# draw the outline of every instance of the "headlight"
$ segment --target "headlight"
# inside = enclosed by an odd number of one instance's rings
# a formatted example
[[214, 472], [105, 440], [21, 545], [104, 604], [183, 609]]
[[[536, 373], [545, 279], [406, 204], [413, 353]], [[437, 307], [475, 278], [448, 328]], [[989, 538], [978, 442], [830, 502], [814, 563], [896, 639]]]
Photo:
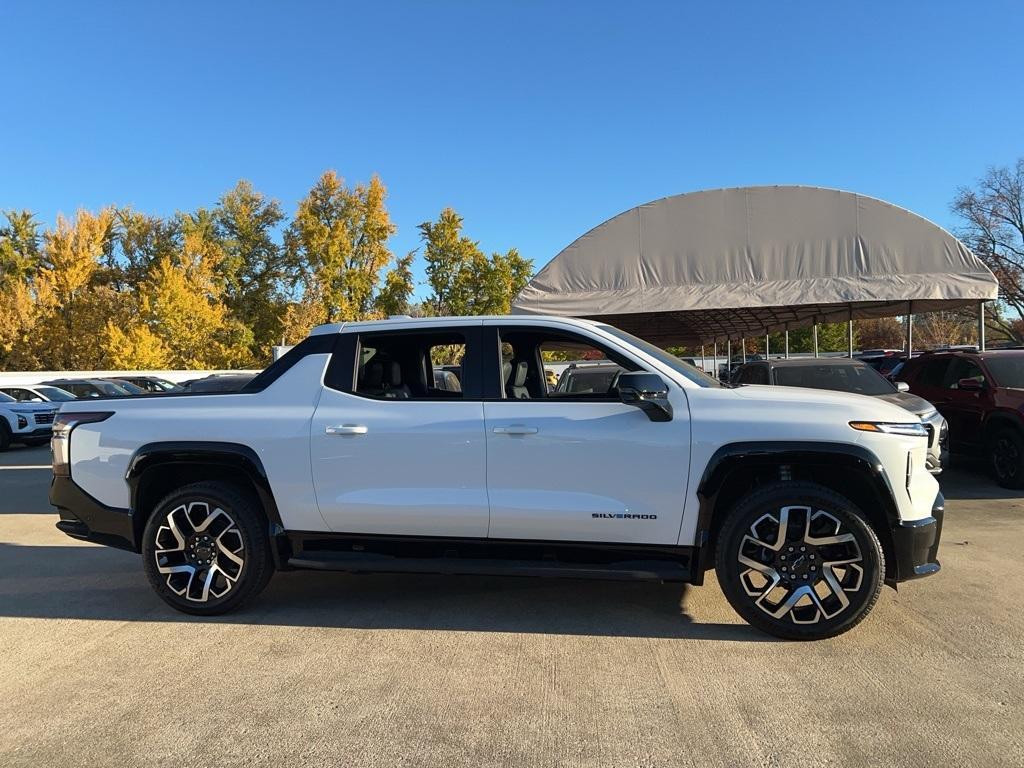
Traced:
[[73, 429], [80, 424], [99, 422], [111, 417], [114, 412], [60, 412], [55, 418], [52, 426], [51, 447], [53, 475], [70, 476], [70, 435]]
[[920, 437], [927, 437], [929, 434], [921, 422], [905, 423], [879, 422], [853, 421], [848, 424], [854, 429], [860, 431], [891, 434]]

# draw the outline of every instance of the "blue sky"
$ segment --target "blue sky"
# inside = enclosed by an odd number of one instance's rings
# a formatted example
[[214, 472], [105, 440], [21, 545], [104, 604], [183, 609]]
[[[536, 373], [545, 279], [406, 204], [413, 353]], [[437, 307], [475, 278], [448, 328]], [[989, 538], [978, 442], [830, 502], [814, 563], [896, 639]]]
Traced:
[[0, 101], [0, 208], [29, 208], [50, 224], [58, 213], [117, 203], [159, 215], [210, 205], [241, 177], [291, 210], [323, 170], [333, 168], [353, 183], [378, 172], [390, 191], [389, 207], [399, 230], [391, 246], [399, 254], [418, 245], [416, 225], [451, 205], [465, 216], [467, 231], [488, 251], [517, 247], [539, 267], [577, 236], [626, 208], [670, 194], [723, 186], [793, 183], [843, 188], [887, 199], [950, 227], [955, 224], [947, 208], [956, 186], [972, 182], [987, 166], [1007, 164], [1024, 154], [1024, 101], [1020, 39], [1022, 11], [1018, 3], [919, 2], [656, 3], [540, 2], [277, 3], [245, 2], [109, 3], [7, 2], [0, 16], [5, 94]]

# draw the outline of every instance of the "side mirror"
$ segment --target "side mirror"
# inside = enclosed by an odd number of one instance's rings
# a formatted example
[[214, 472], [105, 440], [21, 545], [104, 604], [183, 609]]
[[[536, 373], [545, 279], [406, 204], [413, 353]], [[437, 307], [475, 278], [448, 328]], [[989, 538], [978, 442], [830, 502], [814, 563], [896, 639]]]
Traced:
[[978, 392], [984, 389], [984, 382], [975, 378], [963, 378], [958, 381], [957, 388], [962, 391], [969, 391]]
[[898, 392], [903, 393], [909, 392], [910, 390], [909, 384], [906, 382], [900, 381], [894, 383]]
[[625, 404], [635, 406], [643, 410], [651, 421], [664, 422], [672, 420], [673, 416], [673, 410], [668, 397], [668, 386], [657, 374], [642, 372], [623, 372], [618, 376], [617, 387], [620, 399]]

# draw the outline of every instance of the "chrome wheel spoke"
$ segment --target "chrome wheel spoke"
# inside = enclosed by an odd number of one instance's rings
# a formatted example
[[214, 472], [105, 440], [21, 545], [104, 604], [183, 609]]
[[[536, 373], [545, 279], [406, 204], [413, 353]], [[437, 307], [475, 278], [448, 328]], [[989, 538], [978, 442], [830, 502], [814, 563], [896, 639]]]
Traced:
[[178, 506], [168, 513], [163, 524], [157, 529], [154, 552], [158, 572], [166, 577], [166, 585], [172, 592], [192, 602], [204, 602], [227, 595], [241, 577], [245, 563], [245, 544], [240, 530], [230, 515], [222, 508], [203, 501], [194, 501]]
[[861, 550], [854, 534], [844, 529], [841, 521], [831, 513], [806, 506], [792, 505], [758, 517], [741, 540], [736, 560], [742, 569], [739, 575], [742, 588], [758, 608], [776, 620], [789, 620], [797, 624], [811, 624], [837, 616], [851, 605], [849, 594], [860, 590], [863, 574]]

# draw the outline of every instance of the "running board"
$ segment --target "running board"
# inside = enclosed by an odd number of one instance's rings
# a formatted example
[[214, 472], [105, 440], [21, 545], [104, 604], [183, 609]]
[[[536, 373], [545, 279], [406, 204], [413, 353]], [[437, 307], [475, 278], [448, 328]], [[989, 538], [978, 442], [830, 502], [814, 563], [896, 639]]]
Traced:
[[565, 563], [556, 561], [510, 560], [478, 558], [426, 558], [400, 557], [354, 552], [307, 552], [291, 557], [287, 562], [292, 568], [357, 573], [425, 573], [449, 575], [482, 575], [566, 578], [629, 581], [656, 581], [685, 582], [690, 580], [690, 570], [679, 562], [654, 560], [624, 561], [601, 564]]

